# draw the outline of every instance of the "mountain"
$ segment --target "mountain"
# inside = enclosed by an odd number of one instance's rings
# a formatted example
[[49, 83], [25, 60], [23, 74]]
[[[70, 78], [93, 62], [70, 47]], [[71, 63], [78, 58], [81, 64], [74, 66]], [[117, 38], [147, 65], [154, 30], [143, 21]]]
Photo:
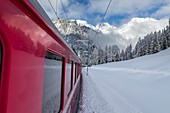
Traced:
[[[95, 55], [99, 53], [99, 49], [100, 50], [102, 51], [102, 56], [106, 50], [106, 46], [110, 46], [117, 45], [119, 49], [125, 49], [128, 45], [132, 44], [133, 49], [140, 36], [142, 38], [141, 39], [148, 34], [152, 32], [157, 31], [163, 29], [167, 24], [168, 26], [168, 20], [166, 19], [158, 20], [151, 18], [132, 18], [129, 22], [119, 27], [113, 26], [106, 22], [101, 24], [98, 24], [95, 26], [92, 25], [83, 20], [71, 20], [57, 19], [57, 20], [53, 22], [63, 36], [65, 40], [70, 46], [70, 47], [74, 49], [82, 59], [85, 63], [87, 60], [87, 56], [91, 55], [94, 53]], [[98, 51], [98, 52], [93, 53], [95, 52], [93, 51]], [[89, 54], [87, 53], [90, 52]]]
[[163, 29], [168, 23], [168, 20], [166, 19], [158, 20], [151, 18], [132, 18], [128, 23], [123, 25], [119, 27], [113, 26], [106, 22], [101, 24], [101, 27], [98, 23], [96, 26], [94, 26], [92, 25], [83, 20], [67, 20], [59, 19], [54, 22], [56, 26], [61, 33], [62, 34], [66, 35], [73, 34], [78, 34], [83, 36], [84, 37], [89, 37], [97, 46], [102, 48], [103, 50], [106, 45], [111, 45], [115, 44], [119, 46], [119, 48], [123, 49], [130, 44], [132, 44], [133, 47], [135, 45], [139, 37], [143, 38], [146, 34]]

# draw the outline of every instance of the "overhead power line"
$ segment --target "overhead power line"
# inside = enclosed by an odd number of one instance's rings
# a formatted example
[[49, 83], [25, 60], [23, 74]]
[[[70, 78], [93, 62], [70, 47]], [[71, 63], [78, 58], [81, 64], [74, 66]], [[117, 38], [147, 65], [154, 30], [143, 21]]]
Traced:
[[[101, 25], [103, 22], [108, 10], [110, 5], [112, 1], [113, 0], [110, 0], [105, 12], [101, 21], [99, 25], [99, 27], [97, 31], [98, 31], [100, 29]], [[87, 76], [88, 74], [88, 68], [89, 56], [89, 40], [88, 42], [88, 52], [87, 65]], [[97, 34], [97, 32], [96, 33], [96, 34], [94, 38], [96, 38]], [[101, 40], [100, 37], [99, 40]]]
[[103, 17], [99, 25], [99, 29], [101, 26], [101, 25], [103, 22], [108, 10], [110, 5], [112, 1], [113, 0], [110, 0], [105, 12]]
[[[96, 32], [96, 34], [94, 38], [96, 38], [97, 34], [97, 31], [100, 29], [101, 25], [103, 22], [108, 10], [112, 1], [113, 0], [110, 0], [104, 14], [102, 19]], [[99, 40], [101, 40], [100, 37]]]
[[57, 15], [57, 10], [56, 12], [50, 0], [48, 0], [49, 3], [52, 8], [52, 9], [54, 12], [57, 18], [59, 18], [58, 13]]
[[63, 0], [60, 0], [63, 10], [65, 14], [67, 21], [68, 19], [68, 17], [66, 13], [65, 7], [62, 1]]

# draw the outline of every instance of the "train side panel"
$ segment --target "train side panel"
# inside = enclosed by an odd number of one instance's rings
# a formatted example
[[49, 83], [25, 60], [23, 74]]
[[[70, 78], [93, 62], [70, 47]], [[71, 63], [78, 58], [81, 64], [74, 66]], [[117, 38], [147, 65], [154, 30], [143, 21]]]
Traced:
[[[65, 60], [70, 59], [75, 61], [79, 63], [79, 61], [68, 48], [62, 46], [64, 44], [58, 43], [62, 40], [58, 40], [55, 34], [52, 30], [48, 28], [49, 26], [43, 28], [37, 24], [41, 22], [36, 22], [34, 15], [31, 15], [28, 10], [23, 8], [23, 6], [20, 7], [20, 4], [15, 1], [1, 0], [0, 3], [0, 39], [3, 44], [3, 58], [1, 78], [0, 95], [0, 113], [42, 113], [42, 99], [43, 95], [44, 75], [44, 69], [46, 52], [50, 50], [55, 52], [54, 53], [58, 54], [64, 58]], [[66, 81], [67, 79], [65, 73], [65, 66], [64, 69], [64, 75], [63, 73], [64, 79], [62, 85], [62, 95], [65, 95], [62, 98], [62, 106], [61, 113], [65, 108], [66, 104], [69, 99], [66, 93]]]

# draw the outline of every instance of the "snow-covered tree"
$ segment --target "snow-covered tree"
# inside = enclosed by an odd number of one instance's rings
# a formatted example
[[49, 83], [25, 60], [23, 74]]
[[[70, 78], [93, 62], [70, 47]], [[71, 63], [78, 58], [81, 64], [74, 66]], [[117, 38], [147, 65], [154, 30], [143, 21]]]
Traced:
[[105, 61], [107, 64], [108, 54], [108, 46], [106, 44], [105, 51]]
[[113, 62], [118, 61], [120, 60], [120, 50], [118, 46], [117, 45], [113, 45], [112, 48], [112, 61], [115, 61]]
[[125, 60], [125, 53], [123, 49], [122, 50], [120, 54], [120, 59], [121, 61]]
[[93, 65], [97, 65], [98, 63], [98, 58], [99, 60], [98, 56], [99, 57], [98, 55], [98, 51], [96, 47], [95, 47], [91, 55], [91, 61]]
[[105, 54], [103, 50], [101, 49], [99, 49], [98, 52], [98, 64], [102, 64], [105, 63]]
[[125, 56], [126, 60], [128, 60], [132, 58], [132, 45], [130, 43], [129, 47], [128, 45], [125, 51]]
[[112, 60], [112, 55], [113, 57], [112, 52], [112, 46], [108, 46], [107, 57], [107, 62], [111, 62]]

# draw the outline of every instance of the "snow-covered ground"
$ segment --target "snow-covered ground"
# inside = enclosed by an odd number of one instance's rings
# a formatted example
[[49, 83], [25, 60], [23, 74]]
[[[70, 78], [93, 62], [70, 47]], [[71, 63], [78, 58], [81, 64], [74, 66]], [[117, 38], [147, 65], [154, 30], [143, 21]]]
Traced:
[[89, 68], [89, 76], [86, 75], [86, 69], [83, 70], [83, 80], [82, 97], [80, 102], [80, 106], [79, 113], [170, 113], [170, 49], [168, 49], [153, 55], [149, 55], [138, 58], [132, 60], [106, 64], [95, 66]]

